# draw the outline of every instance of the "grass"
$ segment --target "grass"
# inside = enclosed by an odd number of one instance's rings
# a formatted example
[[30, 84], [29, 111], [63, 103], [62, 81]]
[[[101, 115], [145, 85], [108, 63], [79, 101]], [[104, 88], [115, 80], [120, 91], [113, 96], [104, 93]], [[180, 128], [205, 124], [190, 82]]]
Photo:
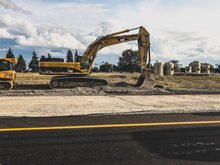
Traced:
[[158, 86], [159, 85], [163, 85], [165, 87], [170, 87], [179, 89], [180, 88], [189, 88], [194, 89], [205, 88], [220, 89], [220, 76], [171, 76], [165, 75], [167, 76], [163, 76], [163, 81], [157, 81]]
[[[155, 79], [157, 85], [161, 85], [165, 87], [169, 87], [179, 89], [194, 89], [205, 88], [220, 89], [220, 76], [216, 75], [208, 76], [170, 76], [168, 75], [164, 76], [160, 76], [152, 75], [151, 77]], [[91, 77], [92, 76], [99, 77], [105, 79], [110, 83], [125, 82], [132, 84], [135, 84], [140, 74], [136, 73], [137, 74], [127, 73], [92, 73]], [[50, 80], [53, 76], [54, 75], [40, 75], [37, 73], [17, 73], [17, 79], [16, 77], [15, 83], [20, 84], [39, 84], [37, 85], [43, 84], [41, 85], [49, 84]], [[117, 75], [126, 76], [126, 79], [118, 78], [112, 78], [108, 76], [114, 76], [112, 75]]]
[[18, 84], [40, 84], [38, 85], [43, 84], [49, 84], [50, 80], [53, 76], [51, 75], [40, 75], [37, 73], [17, 73], [16, 76], [15, 83]]

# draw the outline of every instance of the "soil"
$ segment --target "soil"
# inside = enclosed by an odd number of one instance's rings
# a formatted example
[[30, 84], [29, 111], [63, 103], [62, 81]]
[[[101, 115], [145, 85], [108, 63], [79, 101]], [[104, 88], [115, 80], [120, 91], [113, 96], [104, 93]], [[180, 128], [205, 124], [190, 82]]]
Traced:
[[133, 85], [137, 83], [139, 75], [127, 74], [109, 73], [96, 74], [95, 76], [103, 78], [108, 81], [109, 85], [105, 86], [87, 87], [77, 87], [70, 89], [51, 89], [49, 85], [50, 80], [52, 76], [43, 76], [36, 73], [18, 73], [15, 82], [14, 88], [10, 91], [6, 90], [0, 90], [0, 96], [69, 96], [88, 95], [92, 96], [109, 95], [177, 95], [202, 94], [220, 94], [219, 82], [219, 78], [208, 77], [204, 76], [198, 77], [193, 77], [189, 78], [189, 76], [185, 77], [181, 76], [152, 76], [152, 80], [155, 82], [155, 86], [152, 88], [147, 85], [139, 87]]
[[[220, 104], [219, 100], [220, 96], [220, 77], [202, 76], [193, 77], [185, 76], [153, 76], [149, 79], [151, 83], [145, 83], [145, 86], [137, 87], [133, 85], [137, 83], [139, 75], [111, 73], [112, 74], [103, 74], [103, 73], [92, 75], [98, 77], [106, 79], [110, 85], [91, 87], [77, 87], [70, 89], [50, 89], [49, 83], [52, 76], [43, 76], [36, 73], [18, 73], [15, 82], [14, 88], [11, 90], [0, 90], [0, 98], [2, 105], [0, 108], [0, 117], [9, 117], [14, 116], [18, 117], [23, 116], [35, 117], [50, 116], [86, 115], [116, 114], [145, 113], [189, 113], [220, 112]], [[155, 85], [152, 89], [148, 85], [155, 81]]]
[[182, 113], [209, 113], [213, 115], [219, 115], [220, 109], [220, 95], [181, 95], [139, 96], [118, 96], [113, 95], [109, 96], [70, 96], [66, 97], [60, 96], [35, 96], [31, 97], [27, 96], [21, 97], [0, 97], [1, 104], [0, 111], [0, 118], [5, 117], [35, 117], [62, 116], [85, 115], [109, 115], [132, 114], [147, 114]]

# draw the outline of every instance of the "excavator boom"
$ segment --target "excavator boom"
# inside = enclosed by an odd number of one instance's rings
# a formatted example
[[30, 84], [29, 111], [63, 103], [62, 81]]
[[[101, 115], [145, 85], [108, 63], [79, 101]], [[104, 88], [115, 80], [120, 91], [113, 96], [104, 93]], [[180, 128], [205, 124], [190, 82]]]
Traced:
[[[99, 50], [105, 47], [113, 45], [131, 41], [138, 40], [138, 44], [140, 57], [141, 61], [141, 71], [142, 73], [148, 71], [146, 70], [150, 70], [151, 55], [150, 54], [150, 35], [145, 28], [141, 26], [142, 27], [131, 29], [129, 29], [122, 31], [110, 34], [102, 37], [98, 37], [95, 41], [88, 46], [81, 59], [80, 64], [83, 65], [92, 58], [96, 56]], [[137, 29], [139, 29], [139, 33], [138, 34], [126, 35], [118, 35], [120, 34], [129, 32]], [[146, 64], [147, 60], [147, 56], [149, 60], [148, 63], [148, 67]], [[90, 63], [91, 66], [94, 63]], [[95, 59], [91, 60], [94, 62]]]

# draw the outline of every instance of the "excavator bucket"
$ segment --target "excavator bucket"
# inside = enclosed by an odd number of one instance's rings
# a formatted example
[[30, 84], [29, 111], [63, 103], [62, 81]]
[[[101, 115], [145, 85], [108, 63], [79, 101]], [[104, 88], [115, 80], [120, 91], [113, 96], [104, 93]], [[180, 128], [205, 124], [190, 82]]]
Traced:
[[141, 75], [138, 80], [138, 81], [135, 86], [137, 87], [152, 88], [155, 86], [155, 82], [154, 79], [152, 79], [150, 75], [151, 75], [150, 71], [149, 73], [141, 74]]

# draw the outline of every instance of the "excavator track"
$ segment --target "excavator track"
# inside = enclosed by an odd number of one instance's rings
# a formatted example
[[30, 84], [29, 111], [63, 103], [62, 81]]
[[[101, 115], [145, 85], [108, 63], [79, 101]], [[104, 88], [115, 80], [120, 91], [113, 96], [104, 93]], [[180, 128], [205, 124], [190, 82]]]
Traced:
[[6, 90], [8, 90], [12, 89], [13, 85], [12, 81], [10, 80], [0, 80], [0, 89], [3, 90], [1, 89]]
[[108, 82], [105, 80], [97, 77], [87, 76], [80, 77], [68, 76], [55, 76], [57, 77], [53, 77], [50, 82], [50, 87], [53, 89], [62, 89], [69, 88], [80, 87], [84, 87], [101, 86], [108, 85]]

